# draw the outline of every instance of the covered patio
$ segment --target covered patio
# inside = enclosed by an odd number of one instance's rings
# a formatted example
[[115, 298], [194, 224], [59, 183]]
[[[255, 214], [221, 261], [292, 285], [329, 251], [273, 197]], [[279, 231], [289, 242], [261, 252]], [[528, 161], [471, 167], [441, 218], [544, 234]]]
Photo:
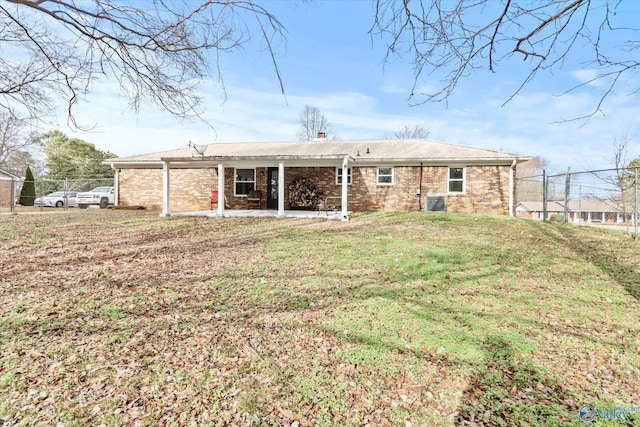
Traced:
[[[269, 153], [246, 155], [219, 155], [196, 151], [198, 155], [174, 157], [161, 157], [162, 167], [162, 209], [161, 216], [182, 216], [233, 217], [319, 218], [338, 219], [348, 222], [350, 213], [347, 209], [348, 201], [348, 184], [347, 179], [342, 180], [340, 196], [335, 198], [340, 200], [340, 210], [327, 211], [323, 210], [291, 210], [285, 209], [285, 170], [290, 168], [331, 166], [341, 170], [342, 176], [347, 177], [350, 164], [354, 160], [349, 154], [311, 154], [304, 152], [286, 155]], [[174, 213], [170, 211], [171, 191], [170, 172], [172, 168], [195, 168], [209, 167], [217, 169], [217, 209]], [[267, 168], [274, 171], [273, 180], [274, 184], [272, 191], [274, 195], [275, 204], [265, 209], [230, 209], [225, 206], [225, 168]], [[260, 144], [255, 145], [260, 148]]]

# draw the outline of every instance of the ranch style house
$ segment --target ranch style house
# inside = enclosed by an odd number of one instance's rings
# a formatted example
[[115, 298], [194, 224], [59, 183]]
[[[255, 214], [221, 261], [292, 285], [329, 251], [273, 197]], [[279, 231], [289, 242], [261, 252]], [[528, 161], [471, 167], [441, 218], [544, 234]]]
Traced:
[[[620, 224], [625, 222], [622, 206], [618, 205], [612, 201], [601, 200], [570, 200], [566, 208], [569, 223], [578, 224], [583, 223]], [[516, 206], [516, 216], [520, 218], [544, 220], [544, 209], [543, 202], [534, 201], [519, 202]], [[564, 201], [548, 201], [546, 208], [547, 215], [546, 219], [550, 219], [554, 215], [560, 215], [564, 216], [565, 209], [565, 205]], [[633, 213], [627, 212], [627, 221], [633, 220]]]
[[514, 211], [514, 175], [517, 164], [526, 161], [527, 157], [502, 152], [419, 139], [361, 140], [330, 140], [318, 138], [310, 142], [257, 142], [213, 143], [201, 146], [192, 145], [174, 150], [105, 160], [115, 170], [116, 204], [123, 206], [142, 206], [152, 209], [160, 209], [162, 217], [181, 212], [211, 210], [214, 215], [224, 216], [227, 210], [272, 210], [278, 217], [293, 209], [331, 209], [345, 221], [352, 211], [400, 211], [433, 210], [501, 215], [512, 215]]

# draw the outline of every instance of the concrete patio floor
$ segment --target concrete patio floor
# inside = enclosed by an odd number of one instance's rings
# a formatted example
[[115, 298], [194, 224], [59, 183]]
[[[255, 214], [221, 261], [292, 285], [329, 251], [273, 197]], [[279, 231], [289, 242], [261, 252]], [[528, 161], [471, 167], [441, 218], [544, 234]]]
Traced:
[[[222, 217], [226, 218], [233, 217], [251, 217], [294, 218], [315, 218], [337, 220], [343, 220], [341, 211], [316, 211], [294, 210], [285, 210], [283, 216], [278, 216], [278, 210], [267, 210], [259, 209], [251, 210], [225, 209], [223, 213]], [[204, 210], [202, 211], [179, 212], [169, 214], [172, 216], [193, 216], [218, 217], [218, 213], [217, 210]], [[351, 212], [347, 212], [347, 216], [345, 220], [348, 220]]]

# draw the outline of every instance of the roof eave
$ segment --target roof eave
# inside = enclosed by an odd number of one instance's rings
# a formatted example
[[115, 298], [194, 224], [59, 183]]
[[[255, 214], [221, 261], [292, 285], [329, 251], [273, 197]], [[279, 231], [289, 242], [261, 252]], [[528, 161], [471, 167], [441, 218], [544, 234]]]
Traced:
[[160, 160], [164, 162], [175, 163], [181, 162], [208, 161], [221, 162], [236, 161], [289, 160], [341, 160], [348, 156], [352, 161], [353, 159], [349, 154], [323, 154], [321, 155], [259, 155], [237, 156], [209, 156], [183, 157], [161, 157]]
[[515, 156], [513, 157], [503, 157], [479, 158], [457, 157], [425, 158], [365, 158], [355, 157], [355, 163], [370, 164], [383, 163], [392, 164], [409, 164], [414, 165], [422, 163], [426, 165], [440, 165], [461, 164], [468, 165], [489, 164], [493, 165], [497, 164], [502, 165], [511, 165], [515, 159], [519, 164], [529, 159], [527, 158]]
[[315, 160], [322, 162], [335, 160], [340, 161], [347, 157], [350, 163], [365, 165], [370, 164], [416, 165], [420, 164], [429, 165], [492, 165], [510, 165], [515, 160], [518, 164], [527, 161], [529, 157], [516, 156], [510, 157], [493, 157], [479, 158], [457, 157], [421, 158], [388, 158], [354, 157], [347, 154], [323, 154], [319, 155], [264, 155], [242, 156], [204, 156], [182, 157], [162, 157], [158, 159], [148, 160], [118, 161], [118, 159], [109, 159], [101, 162], [115, 169], [120, 167], [141, 168], [150, 167], [154, 168], [161, 167], [164, 162], [176, 165], [194, 165], [205, 163], [213, 164], [235, 162], [253, 162], [266, 163], [275, 161], [294, 162], [298, 161], [311, 162]]

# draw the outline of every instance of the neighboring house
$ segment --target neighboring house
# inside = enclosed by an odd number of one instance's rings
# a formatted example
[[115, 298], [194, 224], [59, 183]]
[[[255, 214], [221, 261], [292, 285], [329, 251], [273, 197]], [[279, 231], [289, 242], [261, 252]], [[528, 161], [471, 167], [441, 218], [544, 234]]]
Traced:
[[[623, 208], [610, 201], [577, 201], [571, 200], [568, 204], [568, 222], [576, 224], [579, 223], [593, 223], [614, 224], [623, 222]], [[523, 218], [543, 220], [544, 216], [543, 211], [544, 207], [542, 202], [534, 201], [536, 202], [521, 202], [516, 205], [516, 216]], [[565, 205], [564, 201], [547, 201], [547, 219], [556, 214], [564, 215], [565, 209]], [[630, 218], [630, 212], [626, 215]]]
[[529, 158], [508, 153], [423, 140], [368, 140], [344, 141], [318, 139], [308, 142], [215, 143], [199, 147], [187, 147], [169, 151], [105, 160], [114, 169], [118, 204], [127, 206], [140, 205], [150, 208], [161, 208], [165, 217], [173, 212], [211, 209], [210, 194], [215, 190], [218, 214], [223, 215], [225, 209], [246, 209], [250, 192], [259, 190], [263, 196], [255, 207], [276, 210], [279, 215], [292, 208], [289, 198], [289, 187], [300, 179], [305, 179], [326, 196], [330, 196], [344, 216], [350, 211], [413, 211], [429, 209], [462, 212], [507, 215], [513, 211], [514, 172], [517, 164]]
[[16, 201], [15, 200], [17, 189], [17, 184], [21, 181], [20, 177], [5, 170], [0, 169], [0, 207], [12, 207], [12, 200]]

